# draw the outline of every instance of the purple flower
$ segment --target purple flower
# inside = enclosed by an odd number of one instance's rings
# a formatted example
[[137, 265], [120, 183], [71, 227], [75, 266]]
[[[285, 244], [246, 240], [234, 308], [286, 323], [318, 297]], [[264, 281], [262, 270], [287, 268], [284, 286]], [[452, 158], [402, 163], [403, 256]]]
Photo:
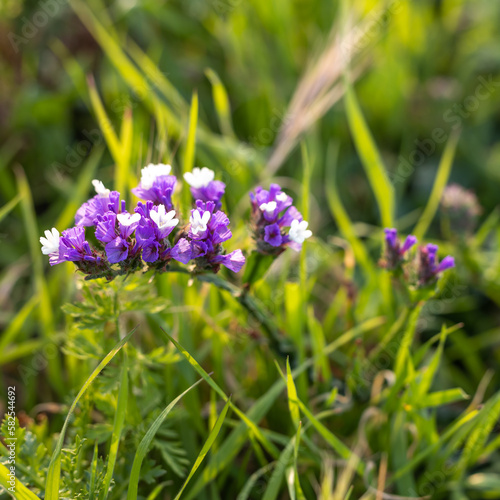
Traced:
[[383, 262], [384, 266], [390, 269], [396, 269], [403, 263], [405, 254], [416, 244], [417, 240], [415, 236], [411, 235], [407, 236], [402, 246], [398, 236], [397, 230], [393, 228], [384, 228], [386, 245], [385, 258]]
[[119, 228], [120, 236], [125, 239], [132, 235], [139, 223], [141, 219], [140, 214], [135, 213], [131, 214], [124, 212], [116, 216], [119, 224]]
[[172, 197], [177, 180], [175, 176], [169, 174], [171, 170], [170, 165], [162, 165], [164, 164], [154, 165], [151, 164], [141, 170], [141, 179], [140, 184], [136, 188], [132, 189], [133, 193], [140, 198], [147, 201], [151, 201], [156, 205], [164, 205], [168, 211], [173, 208]]
[[237, 249], [229, 254], [216, 256], [213, 260], [214, 263], [219, 263], [223, 265], [232, 271], [236, 273], [240, 271], [244, 265], [246, 260], [241, 250]]
[[206, 202], [213, 201], [217, 209], [220, 209], [222, 205], [221, 199], [224, 194], [226, 185], [223, 182], [214, 180], [215, 175], [213, 171], [205, 167], [201, 168], [195, 167], [192, 172], [185, 172], [184, 177], [185, 181], [191, 186], [190, 190], [194, 199]]
[[152, 208], [149, 213], [149, 217], [153, 222], [156, 228], [157, 232], [159, 238], [166, 238], [173, 230], [177, 225], [179, 223], [179, 219], [175, 218], [175, 211], [173, 210], [166, 212], [166, 209], [164, 205], [160, 205]]
[[151, 263], [159, 261], [166, 263], [172, 259], [174, 259], [182, 263], [187, 264], [191, 259], [192, 251], [190, 243], [184, 238], [180, 238], [178, 242], [172, 247], [168, 241], [168, 237], [172, 232], [179, 222], [173, 210], [167, 212], [164, 205], [154, 206], [153, 202], [149, 201], [145, 204], [139, 202], [135, 210], [136, 214], [141, 215], [141, 220], [136, 230], [136, 245], [138, 250], [142, 249], [142, 257], [145, 262]]
[[297, 209], [292, 205], [293, 199], [281, 190], [279, 184], [271, 184], [270, 189], [266, 190], [259, 186], [250, 195], [252, 207], [252, 216], [254, 228], [254, 238], [257, 243], [257, 248], [260, 253], [279, 255], [287, 246], [299, 252], [305, 239], [312, 237], [312, 233], [308, 228], [308, 224]]
[[164, 258], [171, 258], [184, 264], [187, 264], [191, 260], [192, 256], [192, 251], [191, 246], [188, 240], [182, 237], [172, 248], [167, 248], [162, 256]]
[[216, 207], [215, 203], [211, 201], [205, 203], [199, 200], [195, 203], [197, 207], [191, 211], [189, 236], [192, 240], [201, 240], [209, 242], [213, 245], [219, 244], [231, 238], [232, 234], [228, 227], [230, 221], [226, 214], [219, 210], [214, 213]]
[[93, 254], [89, 244], [85, 239], [85, 231], [83, 227], [78, 226], [64, 231], [60, 239], [59, 248], [59, 261], [70, 261], [77, 262], [82, 261], [97, 262], [101, 258]]
[[118, 236], [113, 240], [106, 245], [105, 248], [108, 260], [112, 264], [118, 263], [127, 259], [129, 252], [129, 246], [126, 240]]
[[445, 257], [440, 263], [437, 259], [438, 245], [429, 244], [424, 247], [419, 247], [418, 270], [417, 268], [419, 284], [423, 285], [434, 280], [439, 274], [448, 269], [455, 267], [455, 261], [453, 257], [449, 256]]
[[226, 214], [219, 210], [215, 212], [216, 206], [214, 201], [203, 202], [199, 199], [196, 203], [196, 208], [191, 211], [190, 223], [190, 227], [188, 235], [191, 241], [192, 258], [196, 259], [197, 269], [201, 271], [208, 269], [217, 272], [221, 264], [236, 272], [240, 270], [246, 260], [240, 250], [231, 253], [227, 255], [223, 255], [222, 243], [231, 238], [232, 234], [228, 227], [230, 221]]
[[75, 217], [75, 222], [77, 226], [82, 226], [86, 227], [95, 225], [95, 220], [98, 216], [102, 216], [106, 213], [110, 211], [116, 214], [120, 212], [125, 210], [125, 203], [123, 200], [120, 205], [120, 194], [115, 191], [111, 191], [105, 188], [102, 182], [94, 179], [92, 182], [97, 193], [95, 196], [83, 204], [77, 211]]
[[281, 246], [282, 242], [282, 237], [280, 228], [278, 224], [274, 223], [265, 227], [265, 233], [264, 240], [273, 247], [277, 247]]
[[113, 212], [109, 212], [102, 216], [97, 216], [96, 221], [97, 222], [96, 226], [95, 235], [97, 239], [103, 243], [108, 243], [115, 239], [117, 235], [116, 224], [116, 219], [117, 215]]

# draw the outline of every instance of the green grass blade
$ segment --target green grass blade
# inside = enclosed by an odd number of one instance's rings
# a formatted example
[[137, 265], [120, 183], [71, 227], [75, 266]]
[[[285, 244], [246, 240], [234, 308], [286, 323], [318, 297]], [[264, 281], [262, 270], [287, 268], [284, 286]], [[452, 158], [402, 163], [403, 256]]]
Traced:
[[38, 305], [40, 300], [38, 294], [31, 297], [17, 313], [15, 317], [11, 319], [8, 325], [0, 337], [0, 353], [4, 353], [10, 343], [14, 341], [19, 333], [22, 332], [22, 328], [24, 324], [33, 311]]
[[275, 462], [272, 462], [253, 473], [248, 479], [243, 488], [237, 496], [236, 500], [247, 500], [249, 499], [253, 489], [261, 477], [269, 473], [275, 466]]
[[490, 434], [494, 429], [500, 416], [500, 392], [497, 392], [483, 407], [479, 413], [479, 418], [477, 424], [470, 434], [464, 446], [464, 450], [456, 467], [455, 477], [460, 480], [462, 479], [468, 466], [474, 464], [484, 450], [487, 441]]
[[[306, 407], [302, 401], [298, 400], [298, 404], [302, 412], [309, 420], [313, 426], [325, 440], [339, 455], [339, 456], [345, 460], [349, 460], [353, 454], [349, 448], [345, 445], [314, 416], [310, 410]], [[359, 474], [363, 474], [365, 467], [364, 463], [359, 459], [357, 470]]]
[[117, 163], [117, 168], [115, 178], [115, 190], [122, 194], [122, 197], [126, 198], [127, 189], [126, 189], [132, 157], [133, 139], [133, 120], [132, 109], [128, 108], [124, 112], [120, 133], [120, 156], [116, 159]]
[[286, 366], [287, 374], [286, 381], [287, 379], [288, 402], [289, 410], [294, 424], [297, 429], [300, 424], [300, 412], [298, 404], [298, 397], [297, 392], [294, 381], [292, 375], [290, 367], [289, 359], [287, 357]]
[[263, 446], [273, 457], [277, 458], [279, 454], [278, 450], [262, 432], [255, 423], [236, 406], [232, 403], [228, 397], [218, 385], [189, 353], [185, 348], [184, 348], [166, 332], [162, 330], [169, 340], [173, 343], [183, 356], [191, 365], [215, 391], [222, 397], [224, 401], [228, 402], [231, 408], [246, 425]]
[[82, 203], [87, 200], [92, 179], [94, 179], [96, 171], [104, 151], [104, 146], [99, 146], [93, 149], [90, 155], [86, 161], [81, 173], [71, 193], [69, 193], [68, 201], [63, 211], [56, 222], [56, 227], [61, 231], [74, 224], [75, 213]]
[[[249, 430], [246, 423], [242, 422], [225, 440], [217, 451], [212, 457], [208, 465], [204, 470], [202, 475], [197, 481], [186, 497], [189, 500], [196, 499], [205, 486], [217, 477], [237, 455], [246, 442]], [[286, 379], [282, 378], [274, 383], [267, 392], [257, 400], [247, 413], [249, 419], [258, 422], [265, 416], [281, 393], [286, 387]], [[326, 347], [323, 355], [328, 356], [344, 345], [361, 336], [365, 333], [381, 326], [384, 322], [384, 318], [372, 318], [347, 331]], [[292, 374], [294, 378], [303, 373], [314, 364], [314, 358], [307, 360], [301, 365], [293, 370]]]
[[333, 216], [341, 232], [351, 246], [357, 260], [368, 276], [374, 276], [374, 269], [364, 246], [355, 233], [353, 224], [342, 203], [336, 184], [337, 157], [338, 151], [338, 146], [332, 154], [332, 148], [330, 148], [328, 157], [332, 159], [326, 169], [325, 187], [328, 205]]
[[446, 339], [451, 328], [448, 329], [443, 325], [440, 335], [440, 338], [438, 346], [423, 374], [418, 384], [416, 398], [417, 403], [420, 398], [425, 396], [429, 392], [435, 375], [439, 366], [443, 352]]
[[234, 137], [235, 136], [232, 125], [231, 116], [230, 104], [227, 92], [219, 77], [215, 71], [209, 68], [205, 70], [205, 74], [209, 80], [212, 86], [212, 93], [214, 104], [218, 119], [220, 128], [223, 135]]
[[[194, 91], [192, 97], [189, 118], [188, 134], [185, 147], [183, 162], [183, 173], [190, 172], [193, 170], [194, 164], [196, 144], [196, 136], [198, 117], [198, 95], [196, 91]], [[184, 207], [185, 212], [189, 209], [191, 197], [188, 183], [183, 181]]]
[[16, 196], [2, 207], [1, 209], [0, 207], [0, 222], [14, 209], [21, 200], [21, 195], [19, 194]]
[[425, 235], [435, 215], [439, 205], [443, 191], [448, 181], [452, 166], [459, 137], [459, 133], [453, 133], [447, 143], [438, 168], [434, 184], [427, 204], [413, 232], [413, 233], [420, 241]]
[[361, 110], [354, 92], [347, 79], [345, 81], [346, 89], [345, 98], [346, 110], [349, 126], [354, 142], [377, 202], [380, 213], [382, 225], [385, 227], [393, 227], [395, 206], [394, 199], [394, 189], [391, 183], [379, 152]]
[[[48, 340], [52, 339], [54, 332], [54, 321], [50, 296], [44, 273], [43, 255], [39, 244], [40, 232], [37, 223], [34, 205], [29, 185], [23, 170], [20, 168], [16, 171], [18, 190], [21, 200], [21, 208], [33, 266], [33, 275], [36, 292], [40, 299], [38, 308], [44, 337]], [[51, 383], [61, 396], [65, 394], [61, 365], [58, 357], [54, 357], [48, 365], [48, 374]]]
[[120, 157], [121, 151], [120, 153], [121, 146], [120, 141], [116, 133], [113, 125], [107, 114], [100, 97], [93, 77], [89, 76], [88, 79], [88, 87], [92, 108], [109, 149], [114, 161], [118, 163], [116, 159]]
[[280, 456], [277, 464], [273, 471], [267, 487], [263, 495], [262, 500], [276, 500], [278, 496], [285, 472], [293, 453], [296, 437], [294, 436], [282, 452]]
[[297, 500], [306, 500], [305, 496], [302, 489], [300, 482], [298, 470], [298, 459], [300, 444], [300, 440], [302, 428], [302, 424], [303, 423], [299, 422], [295, 438], [294, 455], [293, 459], [294, 463], [294, 484], [295, 492]]
[[423, 460], [442, 448], [445, 442], [453, 436], [466, 424], [477, 417], [479, 411], [475, 410], [460, 418], [460, 419], [451, 425], [449, 427], [438, 439], [425, 449], [420, 452], [404, 465], [402, 468], [395, 472], [393, 476], [389, 478], [386, 484], [388, 486], [392, 484], [400, 478], [419, 465]]
[[424, 396], [417, 402], [416, 407], [419, 408], [430, 408], [448, 404], [466, 400], [469, 399], [469, 395], [464, 392], [462, 388], [454, 388], [441, 391], [429, 393]]
[[[389, 445], [391, 464], [393, 470], [401, 469], [407, 461], [408, 453], [408, 438], [407, 427], [408, 421], [406, 413], [402, 411], [398, 411], [391, 417]], [[416, 490], [415, 479], [411, 469], [399, 477], [396, 481], [397, 491], [400, 495], [406, 495], [410, 492]]]
[[11, 486], [9, 482], [9, 471], [6, 466], [0, 463], [0, 484], [13, 499], [20, 500], [40, 500], [38, 496], [36, 495], [25, 486], [16, 478], [15, 481], [14, 492], [10, 490]]
[[108, 497], [109, 487], [112, 479], [118, 452], [119, 444], [124, 425], [128, 401], [129, 382], [128, 373], [128, 357], [125, 349], [123, 352], [123, 363], [118, 398], [117, 407], [114, 420], [113, 429], [105, 477], [100, 496], [101, 499], [105, 499]]
[[160, 483], [151, 493], [147, 498], [147, 500], [156, 500], [156, 499], [163, 489], [164, 487], [168, 485], [168, 482], [162, 482], [164, 483]]
[[136, 452], [131, 471], [127, 496], [127, 500], [136, 500], [138, 493], [138, 486], [140, 478], [140, 472], [143, 461], [154, 437], [162, 424], [170, 412], [179, 401], [191, 390], [200, 383], [204, 379], [200, 379], [173, 400], [162, 412], [155, 420], [144, 436]]
[[10, 348], [3, 350], [0, 354], [0, 366], [2, 366], [24, 357], [34, 354], [38, 351], [44, 346], [49, 343], [44, 339], [35, 339], [33, 340], [28, 340], [24, 342], [17, 343]]
[[98, 457], [98, 442], [96, 441], [94, 446], [94, 450], [91, 468], [91, 475], [89, 489], [89, 500], [94, 500], [95, 496], [95, 491], [97, 471]]
[[184, 490], [195, 473], [201, 464], [208, 452], [214, 443], [219, 433], [227, 414], [229, 407], [229, 400], [225, 405], [223, 409], [209, 435], [201, 451], [196, 459], [194, 464], [188, 476], [181, 489], [175, 498], [175, 500], [179, 500]]
[[69, 421], [74, 411], [79, 400], [95, 379], [126, 343], [137, 329], [135, 326], [120, 342], [119, 341], [94, 370], [80, 390], [73, 402], [70, 408], [57, 442], [56, 447], [52, 455], [48, 470], [46, 485], [45, 500], [58, 500], [59, 496], [59, 490], [61, 466], [61, 454], [66, 432], [69, 425]]

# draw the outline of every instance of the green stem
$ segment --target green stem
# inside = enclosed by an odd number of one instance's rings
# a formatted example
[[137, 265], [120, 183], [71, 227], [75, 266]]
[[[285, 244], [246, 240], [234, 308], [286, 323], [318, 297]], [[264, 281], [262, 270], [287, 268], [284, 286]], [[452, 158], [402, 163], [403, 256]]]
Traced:
[[200, 281], [210, 283], [225, 291], [229, 292], [238, 302], [241, 306], [245, 308], [251, 316], [259, 322], [267, 336], [271, 347], [276, 353], [285, 358], [289, 355], [295, 362], [296, 354], [295, 349], [291, 342], [283, 336], [278, 327], [270, 315], [260, 303], [253, 297], [243, 290], [217, 275], [206, 274], [196, 276]]
[[[290, 357], [292, 365], [296, 359], [296, 352], [295, 348], [289, 340], [285, 338], [272, 318], [270, 314], [260, 302], [249, 294], [246, 290], [240, 288], [226, 280], [218, 275], [212, 274], [196, 274], [195, 277], [200, 281], [212, 284], [220, 289], [230, 293], [232, 297], [236, 299], [241, 306], [246, 309], [251, 316], [258, 321], [267, 337], [272, 349], [283, 358]], [[188, 270], [179, 267], [171, 267], [168, 272], [175, 272], [192, 275]]]
[[[117, 458], [119, 445], [124, 426], [128, 400], [128, 356], [126, 350], [126, 345], [122, 350], [122, 359], [121, 376], [116, 411], [114, 419], [113, 429], [105, 477], [103, 487], [99, 496], [99, 500], [103, 500], [107, 499], [112, 478]], [[120, 325], [119, 290], [116, 290], [115, 299], [115, 323], [117, 336], [119, 341], [121, 340]]]

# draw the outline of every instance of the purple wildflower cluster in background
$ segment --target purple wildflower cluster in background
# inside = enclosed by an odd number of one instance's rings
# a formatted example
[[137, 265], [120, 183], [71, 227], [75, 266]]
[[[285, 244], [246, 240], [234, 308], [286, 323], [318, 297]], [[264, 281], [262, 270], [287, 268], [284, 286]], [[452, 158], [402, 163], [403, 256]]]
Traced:
[[[92, 181], [97, 194], [78, 209], [75, 216], [75, 227], [59, 233], [55, 228], [45, 232], [45, 237], [40, 238], [43, 253], [49, 256], [49, 263], [53, 265], [68, 261], [74, 262], [80, 271], [87, 275], [87, 279], [102, 277], [111, 279], [118, 275], [144, 269], [152, 269], [162, 272], [167, 271], [171, 260], [190, 265], [189, 272], [218, 272], [222, 265], [235, 272], [240, 271], [246, 260], [240, 249], [226, 254], [222, 244], [233, 236], [229, 228], [229, 218], [220, 209], [225, 187], [224, 183], [214, 180], [214, 172], [206, 168], [196, 168], [191, 172], [185, 174], [185, 180], [190, 185], [196, 208], [192, 210], [188, 225], [182, 228], [174, 206], [173, 197], [178, 179], [171, 172], [171, 166], [163, 164], [150, 164], [142, 169], [140, 183], [132, 192], [141, 199], [132, 212], [127, 211], [125, 201], [120, 201], [120, 193], [107, 189], [100, 180]], [[85, 229], [92, 226], [97, 245], [91, 245], [86, 239]]]
[[[390, 228], [385, 228], [385, 252], [383, 257], [380, 262], [381, 266], [394, 271], [398, 270], [411, 271], [406, 273], [408, 279], [412, 280], [409, 274], [415, 275], [416, 286], [423, 286], [436, 280], [443, 271], [455, 267], [454, 257], [448, 256], [438, 262], [437, 258], [438, 246], [433, 244], [428, 244], [424, 246], [420, 246], [416, 257], [408, 257], [409, 251], [417, 242], [417, 238], [412, 235], [407, 236], [405, 240], [402, 244], [398, 237], [396, 229]], [[405, 270], [402, 266], [407, 265]]]
[[[194, 200], [188, 223], [183, 225], [178, 217], [173, 198], [176, 191], [177, 179], [171, 172], [171, 166], [163, 164], [150, 164], [142, 169], [139, 185], [131, 191], [143, 201], [139, 201], [133, 211], [128, 211], [124, 200], [120, 200], [120, 193], [108, 189], [98, 180], [92, 181], [97, 194], [78, 209], [75, 216], [75, 227], [63, 231], [61, 235], [55, 228], [45, 231], [45, 237], [41, 237], [42, 252], [48, 256], [51, 266], [70, 260], [90, 279], [101, 277], [111, 279], [120, 274], [152, 269], [158, 272], [166, 272], [173, 261], [189, 266], [188, 271], [194, 273], [218, 272], [223, 265], [235, 273], [240, 271], [245, 263], [245, 257], [240, 249], [227, 253], [223, 246], [232, 236], [227, 215], [221, 210], [225, 184], [214, 179], [214, 172], [206, 168], [195, 168], [183, 176], [189, 186]], [[299, 251], [304, 240], [312, 234], [302, 216], [292, 204], [292, 198], [282, 192], [280, 187], [273, 184], [268, 192], [259, 187], [251, 194], [253, 219], [255, 224], [255, 236], [259, 251], [279, 255], [287, 245]], [[86, 238], [86, 228], [93, 228], [93, 234], [97, 243], [92, 246]]]
[[258, 186], [251, 195], [253, 235], [259, 252], [264, 254], [277, 255], [284, 251], [287, 246], [297, 251], [300, 250], [304, 241], [313, 235], [308, 228], [308, 222], [303, 220], [301, 213], [293, 205], [293, 199], [284, 192], [278, 184], [271, 184], [270, 189], [266, 190]]

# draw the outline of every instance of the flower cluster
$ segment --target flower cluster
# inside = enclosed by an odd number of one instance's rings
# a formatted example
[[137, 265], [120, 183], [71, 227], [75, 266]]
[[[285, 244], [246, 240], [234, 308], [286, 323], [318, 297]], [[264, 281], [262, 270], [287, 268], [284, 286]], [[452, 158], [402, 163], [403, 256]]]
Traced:
[[442, 272], [455, 266], [454, 258], [450, 256], [445, 257], [439, 263], [437, 258], [438, 246], [433, 244], [428, 244], [418, 248], [417, 256], [409, 256], [409, 251], [417, 242], [417, 238], [412, 235], [407, 236], [403, 243], [399, 240], [396, 229], [390, 228], [385, 228], [385, 252], [383, 257], [380, 262], [381, 266], [394, 271], [403, 271], [407, 279], [417, 286], [424, 286], [433, 282], [437, 279]]
[[[104, 277], [110, 280], [120, 274], [127, 274], [134, 271], [151, 269], [160, 272], [168, 271], [173, 260], [189, 266], [188, 271], [192, 273], [218, 272], [223, 265], [233, 272], [239, 272], [245, 263], [245, 257], [240, 249], [227, 253], [223, 246], [232, 236], [227, 215], [221, 210], [225, 184], [214, 179], [214, 172], [206, 168], [195, 168], [183, 176], [194, 198], [194, 205], [187, 224], [182, 224], [177, 214], [174, 201], [177, 179], [171, 172], [171, 166], [163, 164], [149, 164], [141, 170], [140, 184], [131, 191], [141, 199], [132, 211], [127, 211], [126, 202], [120, 199], [120, 193], [108, 189], [98, 180], [92, 181], [97, 194], [78, 209], [75, 216], [75, 227], [63, 231], [61, 236], [55, 228], [45, 231], [45, 237], [41, 237], [42, 252], [48, 256], [51, 265], [71, 260], [89, 279]], [[299, 251], [304, 240], [312, 235], [307, 223], [292, 203], [292, 199], [274, 183], [268, 192], [259, 186], [251, 196], [253, 210], [254, 234], [259, 252], [277, 255], [289, 246]], [[96, 245], [86, 240], [86, 228], [92, 228]]]
[[299, 211], [292, 205], [293, 199], [284, 192], [278, 184], [271, 184], [270, 189], [266, 190], [261, 187], [257, 187], [255, 192], [251, 193], [253, 235], [259, 252], [264, 254], [277, 255], [284, 251], [287, 246], [299, 251], [304, 241], [313, 235], [308, 228], [308, 222], [304, 220]]
[[[192, 272], [218, 272], [222, 265], [235, 272], [239, 271], [245, 263], [245, 258], [241, 250], [225, 253], [222, 243], [230, 239], [232, 234], [228, 227], [230, 220], [220, 209], [225, 187], [224, 183], [214, 180], [214, 172], [206, 168], [200, 169], [196, 168], [190, 173], [185, 174], [186, 183], [190, 184], [196, 208], [192, 210], [188, 226], [180, 227], [180, 221], [176, 214], [173, 198], [177, 180], [171, 173], [171, 166], [163, 164], [150, 164], [142, 169], [140, 183], [132, 192], [145, 202], [139, 201], [132, 212], [127, 211], [125, 202], [120, 200], [120, 193], [106, 189], [102, 182], [97, 180], [92, 181], [97, 194], [81, 206], [75, 214], [75, 227], [64, 231], [61, 236], [55, 228], [45, 231], [45, 237], [40, 238], [43, 253], [49, 256], [49, 263], [53, 265], [68, 261], [75, 262], [79, 269], [87, 275], [87, 279], [102, 277], [113, 279], [116, 275], [128, 273], [142, 269], [153, 269], [160, 272], [167, 271], [172, 260], [189, 265]], [[85, 231], [86, 227], [92, 227], [97, 245], [91, 245], [86, 239]]]

